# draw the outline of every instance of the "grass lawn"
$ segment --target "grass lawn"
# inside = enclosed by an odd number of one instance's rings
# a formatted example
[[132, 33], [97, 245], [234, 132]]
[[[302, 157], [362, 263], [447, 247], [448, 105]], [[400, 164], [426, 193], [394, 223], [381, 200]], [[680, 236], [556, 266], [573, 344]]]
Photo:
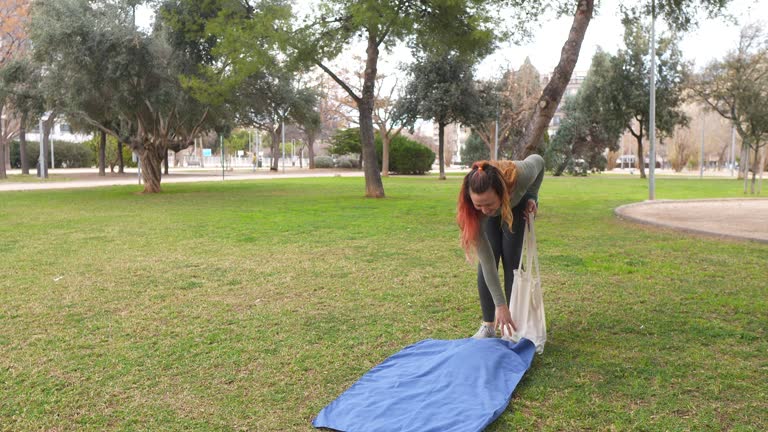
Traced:
[[[472, 335], [480, 321], [473, 266], [464, 261], [453, 216], [460, 177], [451, 175], [445, 183], [432, 178], [385, 178], [387, 200], [364, 199], [361, 178], [335, 178], [165, 185], [162, 195], [137, 196], [138, 186], [0, 194], [0, 430], [9, 430], [177, 430], [309, 431], [312, 417], [372, 367], [409, 344], [427, 338], [460, 338]], [[595, 176], [587, 178], [546, 178], [541, 191], [538, 236], [550, 340], [518, 388], [508, 410], [488, 430], [581, 430], [768, 431], [768, 245], [708, 238], [630, 224], [613, 217], [615, 206], [647, 199], [647, 183], [627, 176]], [[741, 197], [741, 183], [735, 180], [657, 179], [658, 198]]]

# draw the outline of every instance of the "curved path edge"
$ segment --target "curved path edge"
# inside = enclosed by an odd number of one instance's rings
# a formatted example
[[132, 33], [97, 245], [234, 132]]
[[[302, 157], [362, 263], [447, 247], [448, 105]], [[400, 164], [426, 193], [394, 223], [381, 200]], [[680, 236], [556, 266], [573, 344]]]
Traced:
[[[757, 204], [760, 208], [762, 217], [768, 220], [768, 198], [721, 198], [719, 199], [666, 200], [645, 201], [623, 205], [614, 209], [614, 213], [618, 218], [631, 222], [689, 233], [729, 239], [754, 241], [768, 244], [768, 225], [757, 219], [748, 221], [752, 226], [744, 232], [732, 232], [722, 224], [717, 224], [706, 227], [702, 227], [682, 221], [670, 221], [664, 219], [664, 207], [677, 206], [690, 204], [699, 205], [710, 205], [715, 210], [732, 210], [735, 216], [739, 214], [734, 209], [734, 204], [742, 203]], [[742, 213], [741, 216], [751, 216], [755, 215], [746, 215]]]

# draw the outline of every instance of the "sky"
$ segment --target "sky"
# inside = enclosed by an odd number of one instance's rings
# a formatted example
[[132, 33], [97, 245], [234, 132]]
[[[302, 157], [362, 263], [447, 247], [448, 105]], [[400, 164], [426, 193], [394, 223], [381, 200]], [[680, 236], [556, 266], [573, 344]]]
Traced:
[[[733, 0], [726, 11], [737, 19], [738, 24], [728, 22], [724, 19], [702, 19], [698, 28], [685, 34], [680, 45], [686, 59], [693, 62], [695, 70], [699, 70], [712, 60], [723, 57], [728, 51], [736, 47], [741, 26], [759, 19], [768, 26], [768, 0]], [[507, 43], [500, 44], [499, 49], [479, 64], [476, 76], [482, 79], [498, 77], [508, 67], [518, 68], [527, 56], [541, 74], [551, 73], [559, 60], [560, 52], [569, 32], [573, 17], [566, 16], [559, 18], [552, 16], [543, 18], [535, 29], [533, 37], [529, 42], [517, 47]], [[618, 2], [614, 0], [602, 0], [598, 8], [598, 13], [590, 22], [575, 71], [586, 73], [593, 55], [599, 45], [604, 51], [615, 53], [622, 44], [623, 30], [618, 12]], [[397, 51], [391, 54], [383, 54], [380, 59], [380, 70], [391, 73], [398, 68], [397, 60], [408, 56], [407, 52]], [[144, 28], [148, 28], [153, 18], [152, 11], [145, 7], [140, 7], [137, 11], [137, 23]], [[663, 29], [663, 23], [657, 23], [657, 33]]]
[[[729, 23], [724, 19], [703, 19], [698, 28], [685, 34], [680, 45], [686, 59], [694, 62], [694, 68], [698, 70], [713, 60], [722, 57], [730, 50], [737, 46], [741, 25], [761, 19], [768, 25], [768, 0], [735, 0], [726, 10], [737, 19], [738, 24]], [[570, 29], [572, 17], [543, 19], [531, 42], [521, 46], [502, 45], [499, 50], [484, 61], [478, 71], [478, 76], [490, 72], [498, 76], [500, 68], [506, 69], [508, 64], [516, 69], [521, 65], [526, 56], [530, 58], [533, 65], [543, 74], [553, 71], [559, 60], [560, 52]], [[606, 52], [615, 53], [623, 44], [623, 30], [616, 0], [603, 0], [597, 15], [592, 19], [588, 27], [575, 71], [587, 73], [592, 57], [599, 46]], [[657, 33], [664, 28], [663, 23], [657, 22]]]

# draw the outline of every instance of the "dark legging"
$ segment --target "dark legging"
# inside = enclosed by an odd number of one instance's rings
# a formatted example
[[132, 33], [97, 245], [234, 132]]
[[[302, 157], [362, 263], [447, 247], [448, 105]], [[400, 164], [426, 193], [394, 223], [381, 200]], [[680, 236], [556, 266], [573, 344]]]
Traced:
[[[504, 289], [507, 302], [510, 297], [513, 282], [514, 272], [518, 267], [523, 243], [525, 224], [523, 216], [527, 201], [525, 197], [513, 210], [513, 229], [511, 233], [508, 224], [501, 224], [501, 216], [489, 217], [482, 228], [487, 236], [495, 258], [497, 268], [500, 258], [503, 264], [504, 278]], [[482, 312], [484, 322], [493, 322], [495, 318], [495, 305], [483, 275], [482, 269], [478, 264], [478, 290]]]

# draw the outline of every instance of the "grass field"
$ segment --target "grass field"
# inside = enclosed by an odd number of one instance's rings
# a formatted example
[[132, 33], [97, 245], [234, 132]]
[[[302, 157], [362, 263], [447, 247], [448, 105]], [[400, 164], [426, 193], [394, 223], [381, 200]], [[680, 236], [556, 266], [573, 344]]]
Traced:
[[[372, 367], [409, 344], [427, 338], [460, 338], [472, 335], [480, 321], [473, 266], [464, 262], [453, 217], [460, 176], [439, 183], [434, 177], [385, 179], [386, 200], [364, 199], [361, 178], [337, 178], [165, 185], [162, 195], [138, 196], [138, 186], [0, 194], [0, 431], [137, 430], [187, 431], [191, 430], [308, 431], [314, 415]], [[595, 176], [588, 178], [546, 178], [541, 191], [538, 235], [550, 341], [516, 391], [508, 409], [488, 431], [531, 430], [768, 431], [768, 244], [713, 239], [635, 225], [614, 218], [615, 206], [647, 199], [646, 182], [626, 177]], [[741, 197], [738, 180], [657, 179], [657, 198]]]

